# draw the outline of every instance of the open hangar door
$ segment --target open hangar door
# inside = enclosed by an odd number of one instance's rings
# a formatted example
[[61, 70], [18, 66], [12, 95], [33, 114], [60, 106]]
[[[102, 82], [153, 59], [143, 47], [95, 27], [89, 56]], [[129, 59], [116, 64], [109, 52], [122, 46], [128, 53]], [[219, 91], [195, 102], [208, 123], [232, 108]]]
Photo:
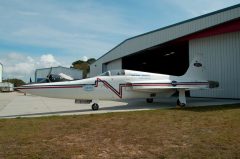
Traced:
[[188, 41], [182, 41], [180, 42], [171, 42], [150, 48], [128, 56], [122, 58], [122, 68], [125, 69], [148, 72], [166, 74], [180, 76], [184, 74], [187, 70], [189, 66], [189, 46]]

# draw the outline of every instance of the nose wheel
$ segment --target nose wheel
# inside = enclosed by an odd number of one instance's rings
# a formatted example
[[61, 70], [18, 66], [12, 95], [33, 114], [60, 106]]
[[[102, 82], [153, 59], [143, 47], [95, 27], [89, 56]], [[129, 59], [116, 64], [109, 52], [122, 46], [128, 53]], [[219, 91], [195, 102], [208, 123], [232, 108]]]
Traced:
[[92, 104], [92, 110], [94, 111], [99, 109], [99, 105], [97, 103], [93, 103], [95, 104]]

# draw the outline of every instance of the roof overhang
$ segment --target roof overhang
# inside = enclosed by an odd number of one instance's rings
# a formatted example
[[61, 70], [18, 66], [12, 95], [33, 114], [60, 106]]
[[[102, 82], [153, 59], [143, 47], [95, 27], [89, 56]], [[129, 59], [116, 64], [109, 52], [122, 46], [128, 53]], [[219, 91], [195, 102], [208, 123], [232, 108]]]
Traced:
[[[162, 28], [149, 32], [127, 39], [121, 43], [99, 58], [96, 62], [104, 63], [118, 59], [123, 57], [140, 51], [149, 48], [171, 41], [182, 38], [197, 38], [205, 36], [209, 34], [218, 34], [225, 31], [235, 31], [240, 28], [239, 26], [240, 10], [240, 4], [234, 6], [204, 15], [188, 20], [172, 25]], [[234, 27], [232, 25], [225, 29], [224, 27], [218, 28], [216, 26], [224, 25], [235, 20], [234, 24], [238, 25]], [[208, 32], [203, 33], [206, 29]]]

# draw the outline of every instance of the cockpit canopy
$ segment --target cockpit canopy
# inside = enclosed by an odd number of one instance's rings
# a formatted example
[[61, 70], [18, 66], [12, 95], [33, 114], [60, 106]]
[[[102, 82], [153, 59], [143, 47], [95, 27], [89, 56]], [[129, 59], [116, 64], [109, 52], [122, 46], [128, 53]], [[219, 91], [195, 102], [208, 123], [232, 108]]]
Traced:
[[161, 74], [151, 73], [138, 71], [128, 70], [110, 70], [106, 72], [105, 72], [98, 76], [158, 76]]
[[125, 70], [110, 70], [112, 71], [108, 71], [101, 74], [100, 76], [121, 76], [125, 75]]

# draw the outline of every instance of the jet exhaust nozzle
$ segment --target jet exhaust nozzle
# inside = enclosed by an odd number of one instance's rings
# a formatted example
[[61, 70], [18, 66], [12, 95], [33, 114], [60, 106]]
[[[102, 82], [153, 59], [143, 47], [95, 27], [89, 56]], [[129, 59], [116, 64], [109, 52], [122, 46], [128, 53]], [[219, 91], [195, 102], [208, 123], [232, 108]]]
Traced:
[[208, 81], [209, 83], [209, 88], [218, 88], [219, 86], [219, 82], [215, 81]]

